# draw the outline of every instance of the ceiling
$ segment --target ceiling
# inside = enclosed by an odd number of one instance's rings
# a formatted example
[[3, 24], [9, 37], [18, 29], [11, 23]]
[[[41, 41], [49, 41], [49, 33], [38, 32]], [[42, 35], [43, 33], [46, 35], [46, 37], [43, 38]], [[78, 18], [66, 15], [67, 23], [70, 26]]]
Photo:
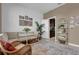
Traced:
[[56, 8], [61, 6], [65, 3], [21, 3], [21, 5], [25, 6], [32, 9], [40, 12], [43, 13], [43, 14], [55, 9]]

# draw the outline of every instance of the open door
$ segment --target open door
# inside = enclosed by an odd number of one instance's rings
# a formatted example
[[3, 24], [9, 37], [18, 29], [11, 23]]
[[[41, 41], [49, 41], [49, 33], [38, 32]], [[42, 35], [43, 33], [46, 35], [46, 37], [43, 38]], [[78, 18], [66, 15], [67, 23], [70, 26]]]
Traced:
[[49, 23], [50, 29], [50, 38], [55, 37], [55, 18], [51, 18], [53, 19], [49, 19]]
[[45, 25], [43, 29], [45, 31], [43, 35], [43, 38], [45, 38], [49, 39], [53, 37], [54, 37], [55, 40], [55, 18], [50, 18], [52, 19], [46, 19], [42, 20], [42, 24], [46, 24]]

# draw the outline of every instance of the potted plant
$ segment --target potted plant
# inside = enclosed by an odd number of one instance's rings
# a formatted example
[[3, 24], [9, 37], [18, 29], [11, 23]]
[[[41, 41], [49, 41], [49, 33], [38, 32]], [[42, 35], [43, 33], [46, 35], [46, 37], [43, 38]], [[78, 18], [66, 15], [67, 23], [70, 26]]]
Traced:
[[64, 34], [66, 32], [65, 27], [65, 26], [66, 25], [62, 24], [57, 28], [60, 29], [63, 31]]
[[58, 39], [60, 43], [61, 43], [65, 44], [66, 42], [66, 31], [65, 26], [66, 25], [62, 24], [58, 27], [59, 31], [59, 39]]
[[28, 28], [24, 28], [23, 31], [27, 32], [26, 33], [30, 31], [32, 29]]
[[37, 22], [35, 22], [37, 27], [38, 35], [40, 41], [42, 38], [42, 36], [45, 31], [43, 31], [44, 24], [40, 24]]

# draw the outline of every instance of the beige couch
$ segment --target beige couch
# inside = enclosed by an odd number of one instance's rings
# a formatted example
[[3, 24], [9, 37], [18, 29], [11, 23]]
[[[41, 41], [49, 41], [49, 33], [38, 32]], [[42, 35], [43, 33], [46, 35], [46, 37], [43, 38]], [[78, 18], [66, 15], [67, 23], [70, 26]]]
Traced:
[[[19, 41], [19, 38], [18, 38], [18, 32], [5, 32], [4, 35], [1, 37], [7, 40], [7, 41], [9, 41], [13, 46], [15, 46], [16, 48], [19, 49], [19, 50], [16, 52], [15, 53], [12, 53], [9, 51], [6, 52], [7, 51], [2, 48], [3, 50], [2, 51], [4, 54], [10, 54], [10, 55], [12, 54], [12, 55], [24, 55], [25, 54], [26, 55], [27, 54], [27, 55], [31, 55], [32, 54], [32, 48], [31, 45], [28, 44], [23, 44]], [[20, 49], [20, 47], [23, 47]], [[0, 47], [1, 48], [1, 47]], [[4, 51], [3, 51], [4, 50]]]

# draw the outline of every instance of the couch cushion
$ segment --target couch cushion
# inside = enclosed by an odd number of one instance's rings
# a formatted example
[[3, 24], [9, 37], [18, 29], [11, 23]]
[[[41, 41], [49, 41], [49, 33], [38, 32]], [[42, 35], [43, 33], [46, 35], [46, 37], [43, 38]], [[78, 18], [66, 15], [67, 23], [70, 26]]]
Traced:
[[16, 48], [12, 46], [12, 44], [4, 40], [0, 40], [0, 41], [4, 48], [5, 49], [9, 51], [13, 51], [17, 49]]
[[5, 49], [9, 51], [13, 51], [16, 50], [15, 47], [13, 47], [10, 43], [6, 43], [4, 46]]

